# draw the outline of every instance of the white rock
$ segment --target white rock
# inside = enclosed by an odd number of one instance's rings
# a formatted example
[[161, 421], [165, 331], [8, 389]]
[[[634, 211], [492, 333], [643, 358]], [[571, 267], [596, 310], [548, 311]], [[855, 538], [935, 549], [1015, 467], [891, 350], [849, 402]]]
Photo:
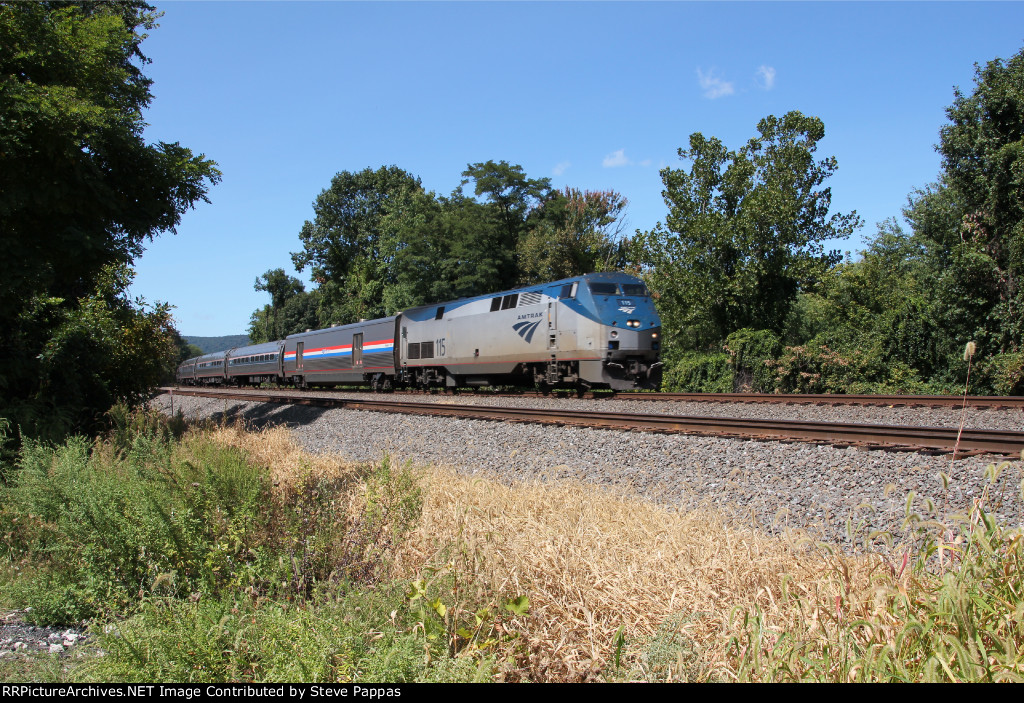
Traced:
[[64, 652], [65, 650], [64, 646], [60, 644], [51, 644], [49, 648], [49, 654], [58, 654]]

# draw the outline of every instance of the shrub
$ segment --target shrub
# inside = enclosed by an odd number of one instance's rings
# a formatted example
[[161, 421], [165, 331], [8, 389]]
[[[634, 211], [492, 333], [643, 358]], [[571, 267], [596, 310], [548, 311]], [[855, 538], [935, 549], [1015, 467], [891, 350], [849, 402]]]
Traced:
[[11, 485], [1, 491], [0, 524], [6, 534], [1, 553], [20, 567], [20, 577], [7, 587], [11, 601], [32, 606], [31, 617], [41, 623], [66, 623], [99, 616], [129, 614], [147, 597], [220, 597], [241, 591], [286, 599], [306, 599], [318, 582], [369, 583], [385, 576], [390, 550], [419, 514], [419, 490], [408, 468], [395, 468], [386, 460], [368, 473], [366, 484], [309, 473], [275, 488], [268, 467], [251, 461], [245, 452], [196, 433], [176, 443], [172, 426], [139, 416], [118, 419], [109, 439], [94, 444], [77, 437], [56, 448], [27, 440]]
[[1024, 353], [1009, 353], [1007, 354], [998, 354], [985, 361], [981, 366], [979, 383], [987, 385], [996, 395], [1024, 395]]
[[734, 378], [734, 391], [739, 392], [773, 392], [775, 388], [775, 376], [771, 365], [781, 352], [782, 346], [778, 337], [769, 330], [758, 330], [745, 328], [735, 331], [727, 337], [724, 347], [730, 357]]
[[663, 377], [662, 390], [672, 392], [699, 392], [716, 393], [733, 392], [733, 373], [729, 355], [721, 353], [686, 352], [674, 359], [667, 361]]

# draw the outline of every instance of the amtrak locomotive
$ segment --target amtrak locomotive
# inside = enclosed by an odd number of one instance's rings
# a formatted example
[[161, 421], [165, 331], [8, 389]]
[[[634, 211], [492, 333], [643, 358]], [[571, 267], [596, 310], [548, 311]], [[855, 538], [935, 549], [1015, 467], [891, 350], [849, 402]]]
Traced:
[[637, 278], [623, 273], [594, 273], [545, 284], [414, 308], [389, 317], [292, 335], [283, 340], [195, 357], [178, 366], [178, 383], [252, 385], [268, 382], [299, 387], [351, 385], [369, 385], [378, 390], [409, 387], [434, 388], [498, 385], [536, 385], [542, 389], [569, 388], [654, 389], [660, 385], [660, 321], [646, 286]]

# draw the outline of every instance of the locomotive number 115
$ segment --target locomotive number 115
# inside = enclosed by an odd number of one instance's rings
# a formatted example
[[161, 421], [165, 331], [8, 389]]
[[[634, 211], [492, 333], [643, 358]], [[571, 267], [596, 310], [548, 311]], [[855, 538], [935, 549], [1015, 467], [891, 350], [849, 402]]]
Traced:
[[445, 342], [446, 338], [439, 338], [435, 340], [435, 348], [437, 356], [445, 356], [446, 352], [445, 347]]

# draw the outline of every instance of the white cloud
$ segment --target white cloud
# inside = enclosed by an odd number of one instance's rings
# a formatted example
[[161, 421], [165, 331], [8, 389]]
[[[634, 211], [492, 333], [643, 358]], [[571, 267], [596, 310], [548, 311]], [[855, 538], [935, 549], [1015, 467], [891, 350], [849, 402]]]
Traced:
[[761, 80], [761, 87], [766, 90], [770, 90], [774, 87], [776, 75], [776, 69], [773, 67], [765, 65], [761, 65], [757, 70], [757, 74]]
[[624, 149], [620, 149], [604, 157], [602, 164], [606, 168], [621, 167], [629, 164], [630, 162], [624, 153]]
[[706, 75], [699, 67], [697, 70], [698, 80], [704, 96], [709, 99], [716, 99], [720, 97], [731, 95], [735, 92], [733, 83], [722, 80], [714, 75], [714, 69], [709, 70]]
[[571, 162], [565, 161], [557, 164], [552, 170], [554, 176], [560, 176], [571, 166]]

